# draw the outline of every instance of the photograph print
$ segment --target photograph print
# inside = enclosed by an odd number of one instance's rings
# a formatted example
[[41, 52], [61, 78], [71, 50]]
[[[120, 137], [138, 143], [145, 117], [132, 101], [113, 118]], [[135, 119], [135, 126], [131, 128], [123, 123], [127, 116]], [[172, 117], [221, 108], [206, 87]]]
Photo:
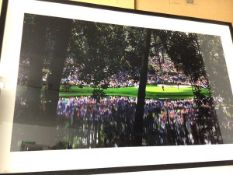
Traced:
[[69, 19], [29, 14], [24, 14], [24, 20], [16, 94], [14, 117], [11, 147], [11, 151], [55, 150], [62, 149], [75, 149], [117, 147], [153, 146], [190, 145], [219, 144], [233, 143], [232, 94], [220, 36], [165, 30], [153, 29]]

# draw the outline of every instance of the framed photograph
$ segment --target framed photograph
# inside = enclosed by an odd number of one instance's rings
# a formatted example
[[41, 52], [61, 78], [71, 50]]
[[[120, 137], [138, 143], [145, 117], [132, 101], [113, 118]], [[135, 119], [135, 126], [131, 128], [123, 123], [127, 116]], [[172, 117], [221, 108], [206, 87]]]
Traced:
[[74, 170], [85, 170], [126, 167], [160, 166], [160, 170], [165, 165], [183, 165], [199, 163], [224, 162], [233, 162], [233, 98], [232, 94], [233, 80], [233, 52], [232, 27], [230, 23], [198, 19], [94, 5], [66, 1], [14, 0], [8, 0], [0, 64], [0, 173], [5, 173]]

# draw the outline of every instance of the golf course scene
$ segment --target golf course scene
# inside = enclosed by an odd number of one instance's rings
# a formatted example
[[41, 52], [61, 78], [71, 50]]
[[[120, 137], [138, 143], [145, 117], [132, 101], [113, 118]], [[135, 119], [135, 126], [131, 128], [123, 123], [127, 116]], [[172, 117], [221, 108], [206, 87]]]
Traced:
[[[205, 63], [212, 54], [219, 56], [223, 53], [219, 36], [214, 36], [165, 30], [153, 29], [68, 19], [26, 14], [25, 18], [20, 59], [14, 118], [15, 129], [17, 123], [30, 125], [31, 128], [48, 127], [51, 131], [47, 140], [26, 136], [15, 137], [13, 132], [12, 144], [22, 142], [20, 151], [30, 150], [96, 148], [142, 146], [180, 145], [220, 144], [223, 143], [216, 111], [215, 94], [213, 83], [209, 79], [208, 67]], [[205, 46], [211, 48], [208, 53], [204, 52], [199, 48]], [[16, 150], [13, 144], [12, 151]]]

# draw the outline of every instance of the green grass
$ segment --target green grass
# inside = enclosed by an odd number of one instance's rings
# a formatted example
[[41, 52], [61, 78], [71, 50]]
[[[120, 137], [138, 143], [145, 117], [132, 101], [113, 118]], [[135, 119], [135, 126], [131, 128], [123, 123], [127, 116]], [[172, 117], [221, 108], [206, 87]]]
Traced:
[[[163, 90], [161, 86], [156, 86], [148, 85], [146, 88], [146, 98], [156, 98], [154, 99], [163, 98], [177, 99], [184, 98], [192, 98], [193, 96], [193, 92], [191, 87], [185, 87], [169, 86], [165, 86], [164, 91]], [[109, 96], [120, 96], [137, 97], [138, 89], [139, 88], [133, 87], [125, 87], [121, 88], [108, 88], [103, 91]], [[76, 86], [71, 86], [69, 90], [69, 92], [65, 92], [62, 88], [59, 94], [60, 97], [65, 97], [84, 96], [91, 96], [92, 94], [93, 88], [90, 87], [86, 87], [80, 88]], [[208, 91], [207, 89], [203, 89], [201, 90], [203, 94], [208, 95]]]

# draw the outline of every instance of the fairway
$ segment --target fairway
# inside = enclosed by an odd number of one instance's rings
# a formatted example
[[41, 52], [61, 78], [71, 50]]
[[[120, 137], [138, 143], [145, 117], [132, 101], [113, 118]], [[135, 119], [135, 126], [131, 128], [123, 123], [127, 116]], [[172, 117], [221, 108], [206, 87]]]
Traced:
[[[192, 87], [190, 86], [179, 86], [181, 87], [175, 86], [167, 86], [169, 85], [164, 86], [164, 90], [161, 86], [157, 86], [147, 85], [146, 90], [146, 98], [161, 99], [163, 98], [176, 99], [192, 98], [193, 94]], [[71, 86], [68, 91], [64, 91], [63, 87], [62, 89], [61, 87], [59, 95], [61, 97], [70, 97], [87, 96], [91, 96], [92, 94], [93, 88], [91, 87], [85, 87], [81, 88], [77, 86]], [[109, 96], [122, 96], [133, 97], [137, 97], [138, 89], [137, 87], [123, 87], [119, 88], [110, 88], [104, 89], [104, 92]], [[201, 90], [203, 94], [207, 95], [208, 94], [208, 90], [203, 88], [202, 90]]]

